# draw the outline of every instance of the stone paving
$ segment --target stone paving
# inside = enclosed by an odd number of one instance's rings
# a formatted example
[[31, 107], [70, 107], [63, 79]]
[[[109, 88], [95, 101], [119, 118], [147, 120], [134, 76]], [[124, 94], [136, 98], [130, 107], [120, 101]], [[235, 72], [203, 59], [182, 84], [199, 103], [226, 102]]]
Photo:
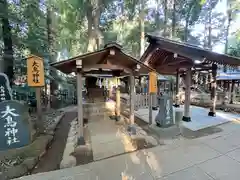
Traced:
[[90, 130], [91, 140], [93, 155], [94, 160], [98, 160], [106, 158], [112, 156], [120, 154], [123, 154], [125, 151], [124, 144], [122, 143], [122, 139], [121, 132], [118, 126], [117, 127], [114, 120], [110, 120], [110, 119], [107, 115], [101, 118], [97, 117], [95, 119], [88, 123], [88, 129]]
[[[216, 113], [216, 117], [212, 117], [208, 116], [209, 109], [195, 106], [191, 106], [190, 108], [191, 118], [191, 122], [183, 122], [180, 124], [184, 127], [189, 129], [193, 131], [197, 131], [202, 129], [218, 125], [232, 121], [236, 120], [240, 120], [240, 114], [235, 114], [221, 111], [217, 111]], [[135, 111], [135, 115], [140, 118], [146, 122], [149, 122], [149, 111], [146, 107], [145, 109], [140, 109], [137, 111]], [[153, 111], [153, 124], [157, 124], [155, 122], [155, 118], [157, 115], [158, 111], [154, 110], [156, 111]], [[184, 107], [182, 106], [181, 105], [182, 112]], [[175, 116], [175, 113], [173, 113], [173, 116]], [[174, 110], [175, 112], [175, 107]]]
[[240, 176], [240, 143], [239, 139], [240, 133], [240, 124], [238, 120], [218, 126], [223, 130], [221, 132], [207, 136], [191, 140], [180, 137], [178, 139], [170, 140], [165, 140], [164, 145], [160, 145], [156, 147], [126, 154], [94, 162], [86, 165], [40, 174], [19, 178], [26, 180], [82, 180], [119, 180], [152, 180], [156, 179], [161, 180], [228, 180], [238, 180]]

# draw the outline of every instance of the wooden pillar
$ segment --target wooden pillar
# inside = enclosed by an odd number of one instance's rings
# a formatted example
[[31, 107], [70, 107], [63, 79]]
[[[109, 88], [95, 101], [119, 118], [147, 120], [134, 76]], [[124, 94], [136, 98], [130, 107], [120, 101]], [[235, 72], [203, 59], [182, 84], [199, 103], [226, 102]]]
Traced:
[[235, 92], [234, 94], [235, 84], [235, 80], [232, 80], [231, 87], [231, 91], [230, 104], [233, 104], [234, 98]]
[[179, 70], [177, 70], [176, 79], [176, 90], [175, 94], [176, 92], [175, 97], [175, 105], [173, 106], [177, 107], [180, 107], [179, 103], [180, 105], [179, 100]]
[[128, 132], [129, 130], [130, 134], [135, 135], [136, 133], [136, 129], [134, 125], [134, 108], [135, 104], [134, 106], [135, 100], [135, 79], [133, 74], [131, 74], [129, 78], [130, 82], [130, 108], [129, 119], [129, 123]]
[[36, 121], [37, 129], [38, 133], [44, 133], [44, 128], [42, 120], [43, 120], [42, 117], [43, 119], [42, 115], [42, 111], [41, 96], [41, 87], [37, 87], [35, 88], [36, 92], [35, 90], [36, 94], [36, 98], [37, 104], [36, 103], [37, 107], [37, 116], [38, 120]]
[[186, 86], [185, 89], [185, 95], [184, 110], [184, 115], [182, 120], [188, 122], [192, 121], [191, 120], [190, 113], [190, 105], [191, 101], [190, 103], [191, 99], [190, 100], [191, 92], [191, 68], [188, 68], [186, 72], [185, 85]]
[[228, 84], [226, 80], [223, 82], [224, 95], [222, 104], [225, 105], [227, 104], [228, 100]]
[[76, 61], [77, 71], [77, 96], [78, 112], [78, 118], [79, 130], [78, 145], [84, 145], [85, 143], [84, 137], [83, 122], [83, 101], [82, 90], [83, 86], [82, 77], [82, 60], [78, 60]]
[[138, 82], [140, 90], [140, 95], [143, 91], [142, 84], [142, 78], [143, 77], [139, 76], [139, 82]]
[[121, 107], [120, 92], [120, 88], [119, 83], [120, 85], [119, 78], [117, 78], [117, 82], [116, 93], [116, 102], [115, 111], [116, 121], [119, 121], [121, 116], [120, 115]]
[[212, 74], [211, 89], [211, 98], [212, 104], [210, 108], [210, 113], [209, 111], [208, 116], [216, 116], [216, 89], [217, 85], [216, 81], [217, 71], [217, 66], [216, 64], [212, 64]]

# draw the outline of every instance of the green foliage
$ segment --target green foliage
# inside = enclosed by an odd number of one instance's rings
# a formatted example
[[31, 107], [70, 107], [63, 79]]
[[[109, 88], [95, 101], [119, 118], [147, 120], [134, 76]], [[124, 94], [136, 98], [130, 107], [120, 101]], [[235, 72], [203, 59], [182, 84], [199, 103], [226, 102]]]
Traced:
[[[54, 52], [54, 58], [65, 59], [71, 56], [75, 56], [86, 52], [90, 38], [89, 27], [93, 29], [94, 38], [96, 38], [93, 22], [89, 21], [94, 19], [94, 14], [98, 9], [101, 15], [98, 17], [99, 26], [99, 30], [102, 34], [105, 43], [113, 41], [118, 41], [129, 54], [139, 58], [140, 44], [140, 37], [141, 31], [139, 21], [140, 5], [141, 1], [137, 0], [101, 0], [97, 1], [83, 0], [22, 0], [20, 1], [8, 1], [8, 18], [11, 24], [12, 29], [11, 31], [12, 35], [15, 61], [15, 68], [20, 69], [24, 66], [22, 60], [27, 54], [32, 53], [44, 57], [49, 57], [49, 48], [47, 13], [47, 7], [51, 12], [52, 26], [50, 30], [53, 37], [52, 47]], [[191, 36], [191, 32], [192, 28], [196, 23], [200, 23], [204, 24], [208, 15], [209, 7], [214, 8], [220, 0], [178, 0], [176, 3], [175, 17], [176, 15], [176, 37], [171, 37], [174, 39], [184, 39], [185, 34], [186, 22], [188, 27], [187, 32], [188, 39], [192, 40], [196, 44], [201, 44], [201, 35]], [[155, 1], [158, 8], [147, 6], [149, 0], [144, 0], [142, 7], [144, 9], [145, 25], [145, 32], [161, 32], [165, 26], [164, 24], [163, 9], [164, 9], [162, 1]], [[213, 14], [213, 30], [223, 28], [226, 17], [221, 14]], [[231, 11], [234, 16], [237, 14], [239, 7], [239, 1], [235, 0], [228, 0], [228, 4], [231, 4]], [[173, 10], [169, 5], [167, 12], [167, 31], [171, 32], [171, 26]], [[225, 30], [222, 30], [220, 34], [212, 35], [213, 44], [218, 42], [224, 39]], [[2, 42], [2, 28], [0, 28], [0, 60], [4, 46]], [[239, 49], [232, 51], [232, 55], [236, 55]], [[0, 17], [6, 16], [2, 12], [0, 8]], [[24, 70], [16, 71], [17, 72], [24, 72]], [[235, 36], [240, 38], [240, 34]], [[60, 57], [56, 56], [61, 53]]]
[[240, 40], [234, 48], [230, 48], [229, 53], [229, 55], [233, 56], [238, 57], [240, 58]]

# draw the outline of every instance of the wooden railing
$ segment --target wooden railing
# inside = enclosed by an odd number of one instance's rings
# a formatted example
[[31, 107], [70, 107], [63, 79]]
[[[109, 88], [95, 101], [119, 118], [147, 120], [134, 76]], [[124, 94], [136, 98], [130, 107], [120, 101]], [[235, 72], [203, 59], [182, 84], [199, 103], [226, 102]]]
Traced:
[[[135, 107], [135, 111], [136, 110], [144, 108], [148, 108], [149, 104], [149, 94], [136, 94], [135, 99], [135, 104], [134, 102]], [[121, 103], [126, 104], [128, 107], [130, 104], [130, 97], [127, 95], [123, 95], [125, 96], [121, 96]]]

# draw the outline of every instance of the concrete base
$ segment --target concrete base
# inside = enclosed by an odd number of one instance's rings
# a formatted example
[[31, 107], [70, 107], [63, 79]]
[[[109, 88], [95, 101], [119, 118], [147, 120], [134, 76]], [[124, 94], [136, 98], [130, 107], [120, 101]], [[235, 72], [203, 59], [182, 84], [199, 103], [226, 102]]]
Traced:
[[127, 131], [128, 131], [130, 135], [136, 135], [136, 131], [137, 131], [135, 126], [134, 125], [130, 125], [127, 127]]
[[175, 108], [179, 108], [181, 106], [179, 104], [175, 104], [173, 105]]
[[81, 137], [78, 137], [77, 141], [77, 145], [85, 145], [86, 144], [85, 140], [83, 136], [79, 136]]
[[152, 110], [158, 110], [158, 107], [152, 107]]
[[189, 122], [191, 122], [191, 117], [187, 117], [183, 116], [182, 121]]
[[156, 126], [164, 129], [164, 128], [168, 128], [174, 125], [175, 124], [167, 124], [163, 125], [156, 121], [154, 122], [156, 122]]
[[88, 119], [87, 118], [83, 118], [83, 122], [84, 124], [88, 124]]
[[108, 117], [112, 120], [120, 121], [121, 120], [121, 116], [112, 115]]
[[216, 112], [211, 112], [211, 110], [208, 114], [208, 116], [216, 117]]
[[150, 125], [149, 127], [151, 131], [152, 130], [159, 138], [170, 139], [174, 138], [179, 135], [180, 135], [180, 128], [175, 125], [168, 128], [162, 128], [158, 126], [154, 125]]
[[115, 120], [115, 115], [111, 115], [109, 116], [110, 120]]
[[216, 133], [218, 133], [222, 131], [222, 129], [218, 127], [209, 127], [195, 131], [191, 131], [193, 130], [187, 128], [183, 126], [179, 127], [181, 128], [181, 135], [186, 138], [191, 139], [197, 138], [210, 135]]
[[122, 120], [121, 119], [121, 116], [115, 116], [115, 120], [118, 121]]

